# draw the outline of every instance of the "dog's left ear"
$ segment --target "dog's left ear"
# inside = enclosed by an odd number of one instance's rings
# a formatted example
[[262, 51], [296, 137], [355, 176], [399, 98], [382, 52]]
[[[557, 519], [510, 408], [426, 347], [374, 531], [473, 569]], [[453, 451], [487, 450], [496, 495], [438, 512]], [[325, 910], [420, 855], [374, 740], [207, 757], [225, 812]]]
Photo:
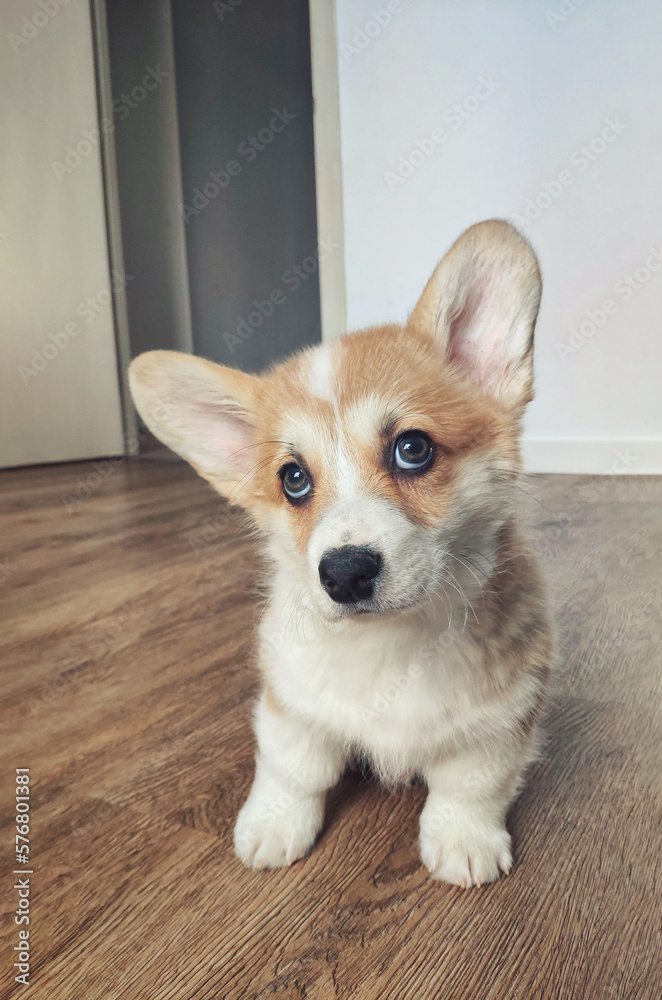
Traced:
[[146, 425], [158, 439], [186, 460], [225, 497], [241, 482], [246, 482], [255, 466], [254, 400], [257, 377], [179, 352], [160, 350], [143, 353], [133, 360], [129, 369], [129, 381], [134, 402]]
[[509, 224], [500, 220], [490, 220], [473, 226], [464, 232], [438, 264], [409, 320], [409, 328], [433, 335], [441, 341], [449, 359], [486, 391], [508, 405], [522, 406], [533, 397], [533, 333], [541, 296], [541, 278], [535, 254], [526, 240]]

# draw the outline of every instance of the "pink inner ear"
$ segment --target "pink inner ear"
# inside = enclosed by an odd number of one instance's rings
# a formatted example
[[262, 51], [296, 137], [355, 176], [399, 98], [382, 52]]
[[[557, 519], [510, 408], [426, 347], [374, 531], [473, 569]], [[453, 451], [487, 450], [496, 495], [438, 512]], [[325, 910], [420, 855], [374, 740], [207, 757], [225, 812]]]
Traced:
[[456, 241], [435, 269], [411, 315], [409, 323], [413, 329], [432, 332], [441, 342], [448, 357], [470, 378], [492, 394], [515, 403], [527, 403], [531, 397], [533, 331], [537, 315], [541, 289], [540, 274], [535, 256], [530, 246], [511, 225], [502, 220], [489, 220], [471, 227]]
[[229, 398], [197, 400], [191, 404], [185, 419], [188, 433], [195, 439], [195, 451], [204, 453], [208, 458], [207, 463], [209, 468], [215, 467], [219, 475], [245, 471], [254, 465], [253, 435], [251, 426], [233, 399]]
[[[447, 354], [472, 380], [486, 386], [491, 386], [508, 370], [509, 354], [514, 347], [507, 317], [500, 315], [500, 301], [498, 295], [490, 296], [489, 291], [490, 278], [489, 273], [483, 276], [473, 276], [474, 287], [469, 287], [459, 313], [450, 321], [448, 333]], [[480, 280], [482, 288], [475, 287]]]

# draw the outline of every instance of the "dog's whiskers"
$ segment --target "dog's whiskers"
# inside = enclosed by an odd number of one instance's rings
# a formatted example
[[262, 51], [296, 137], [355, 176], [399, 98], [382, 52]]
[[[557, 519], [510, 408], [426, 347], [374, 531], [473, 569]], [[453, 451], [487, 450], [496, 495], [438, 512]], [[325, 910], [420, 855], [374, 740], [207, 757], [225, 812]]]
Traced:
[[459, 584], [459, 582], [450, 568], [451, 567], [445, 566], [445, 572], [449, 574], [450, 579], [444, 578], [446, 582], [450, 584], [457, 592], [464, 604], [465, 610], [465, 620], [463, 630], [466, 628], [468, 617], [468, 609], [470, 609], [477, 623], [479, 621], [472, 603], [469, 600]]

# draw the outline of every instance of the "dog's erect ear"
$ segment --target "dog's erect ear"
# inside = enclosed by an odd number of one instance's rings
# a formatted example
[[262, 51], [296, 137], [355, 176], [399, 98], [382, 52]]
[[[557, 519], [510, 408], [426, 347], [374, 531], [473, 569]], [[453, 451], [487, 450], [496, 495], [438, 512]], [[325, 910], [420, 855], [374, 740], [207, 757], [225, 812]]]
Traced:
[[136, 406], [146, 425], [158, 439], [189, 462], [198, 472], [222, 493], [226, 493], [255, 467], [256, 460], [254, 432], [251, 413], [256, 377], [186, 354], [170, 351], [152, 351], [140, 355], [129, 366], [129, 383]]
[[500, 220], [490, 220], [473, 226], [464, 232], [438, 264], [409, 320], [409, 328], [436, 336], [442, 342], [448, 357], [467, 375], [485, 390], [507, 404], [522, 405], [532, 398], [533, 370], [533, 333], [541, 296], [541, 278], [536, 258], [529, 244], [510, 224]]

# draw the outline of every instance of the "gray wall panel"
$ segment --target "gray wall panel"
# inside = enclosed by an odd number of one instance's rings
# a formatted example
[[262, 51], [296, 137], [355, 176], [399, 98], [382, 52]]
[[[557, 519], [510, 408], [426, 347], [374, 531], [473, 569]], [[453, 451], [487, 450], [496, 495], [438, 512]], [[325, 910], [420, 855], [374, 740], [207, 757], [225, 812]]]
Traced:
[[113, 100], [113, 133], [116, 157], [125, 271], [133, 276], [126, 289], [132, 355], [151, 349], [192, 350], [191, 324], [184, 226], [181, 211], [181, 182], [170, 0], [111, 0], [105, 4]]
[[[308, 8], [303, 0], [233, 0], [233, 4], [172, 0], [184, 208], [195, 353], [247, 370], [256, 370], [303, 345], [320, 341], [319, 287], [316, 264], [316, 231], [313, 129]], [[274, 109], [295, 117], [267, 143], [257, 138], [274, 118]], [[261, 321], [253, 302], [275, 301], [272, 314]], [[252, 135], [263, 148], [250, 147]]]

